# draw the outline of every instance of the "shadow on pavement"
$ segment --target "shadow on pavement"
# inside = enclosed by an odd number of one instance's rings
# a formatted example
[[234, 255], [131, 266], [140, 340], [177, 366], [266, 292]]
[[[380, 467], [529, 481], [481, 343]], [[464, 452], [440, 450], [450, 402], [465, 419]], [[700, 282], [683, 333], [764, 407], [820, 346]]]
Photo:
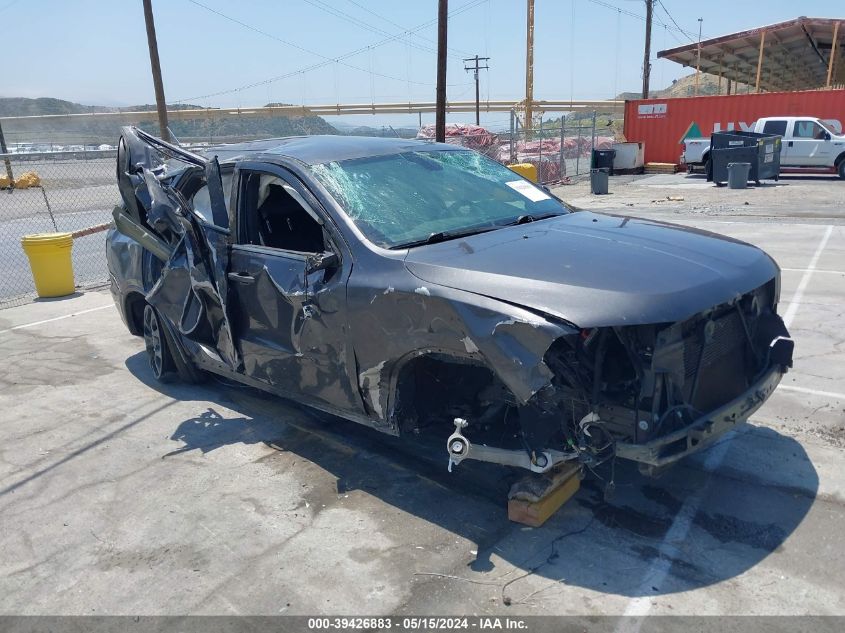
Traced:
[[[339, 494], [358, 489], [388, 504], [478, 544], [478, 555], [456, 579], [454, 570], [432, 570], [434, 576], [497, 585], [507, 603], [521, 594], [517, 582], [529, 574], [601, 592], [631, 597], [669, 594], [714, 584], [742, 574], [779, 549], [812, 508], [818, 487], [817, 473], [799, 442], [767, 428], [745, 423], [728, 438], [724, 459], [710, 472], [703, 466], [707, 451], [684, 461], [658, 480], [640, 476], [635, 465], [620, 461], [615, 464], [616, 493], [610, 501], [604, 499], [604, 483], [612, 474], [608, 464], [586, 478], [578, 494], [540, 529], [529, 529], [506, 520], [506, 491], [521, 472], [469, 461], [447, 474], [444, 438], [437, 438], [430, 446], [386, 436], [375, 431], [248, 388], [211, 381], [206, 385], [159, 384], [153, 378], [142, 353], [126, 360], [127, 368], [139, 379], [173, 398], [202, 401], [207, 411], [178, 425], [170, 437], [177, 446], [163, 457], [171, 460], [191, 451], [210, 452], [226, 445], [262, 443], [312, 462], [336, 478], [336, 489], [321, 491], [323, 504], [335, 502]], [[229, 419], [217, 412], [214, 402], [243, 414]], [[648, 571], [657, 564], [666, 568], [652, 583]], [[469, 583], [455, 582], [455, 591], [465, 591]], [[273, 455], [265, 462], [273, 466]]]

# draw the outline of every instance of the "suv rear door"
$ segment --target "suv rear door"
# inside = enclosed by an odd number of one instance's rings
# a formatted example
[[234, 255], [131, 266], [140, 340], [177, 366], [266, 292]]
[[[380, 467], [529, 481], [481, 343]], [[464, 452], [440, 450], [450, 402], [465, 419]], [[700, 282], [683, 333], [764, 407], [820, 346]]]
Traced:
[[[159, 278], [145, 297], [180, 335], [216, 352], [220, 359], [236, 371], [240, 366], [239, 355], [233, 341], [227, 303], [228, 299], [227, 273], [230, 241], [229, 218], [217, 158], [208, 159], [165, 142], [134, 127], [124, 127], [118, 147], [117, 172], [118, 185], [124, 204], [113, 211], [117, 230], [134, 239], [164, 263]], [[190, 204], [173, 183], [186, 178], [200, 178], [208, 193], [211, 218], [194, 213]]]
[[350, 325], [347, 318], [346, 285], [353, 265], [348, 248], [317, 199], [304, 183], [282, 166], [260, 162], [242, 161], [238, 167], [237, 219], [231, 254], [229, 280], [236, 339], [242, 356], [245, 374], [273, 386], [280, 392], [342, 410], [364, 413], [362, 400], [358, 390], [355, 358], [349, 339]]

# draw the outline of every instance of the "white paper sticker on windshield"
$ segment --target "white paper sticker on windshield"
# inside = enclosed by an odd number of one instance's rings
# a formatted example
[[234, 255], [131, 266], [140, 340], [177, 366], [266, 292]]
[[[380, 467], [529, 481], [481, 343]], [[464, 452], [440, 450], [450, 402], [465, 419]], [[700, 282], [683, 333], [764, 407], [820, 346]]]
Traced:
[[533, 202], [538, 202], [544, 200], [550, 199], [550, 196], [540, 189], [525, 180], [517, 180], [504, 183]]

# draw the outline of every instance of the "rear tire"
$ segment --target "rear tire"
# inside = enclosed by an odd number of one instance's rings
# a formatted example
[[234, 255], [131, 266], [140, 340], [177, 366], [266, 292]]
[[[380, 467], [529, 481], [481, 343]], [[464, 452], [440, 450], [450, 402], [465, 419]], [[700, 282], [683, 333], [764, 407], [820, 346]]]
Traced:
[[150, 367], [156, 380], [165, 383], [170, 382], [173, 378], [175, 367], [168, 343], [160, 321], [159, 315], [151, 305], [147, 304], [144, 308], [143, 319], [143, 334]]
[[840, 179], [845, 179], [845, 158], [844, 158], [839, 162], [838, 169], [838, 174]]

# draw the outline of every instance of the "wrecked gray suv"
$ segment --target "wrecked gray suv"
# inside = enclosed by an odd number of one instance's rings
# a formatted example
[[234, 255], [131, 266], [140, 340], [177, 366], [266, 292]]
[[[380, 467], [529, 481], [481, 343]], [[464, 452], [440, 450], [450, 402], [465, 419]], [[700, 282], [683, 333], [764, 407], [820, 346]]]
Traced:
[[114, 209], [115, 227], [109, 232], [107, 251], [113, 297], [130, 332], [144, 337], [153, 373], [161, 380], [173, 374], [192, 382], [211, 372], [397, 435], [424, 435], [445, 441], [450, 466], [468, 458], [543, 472], [568, 459], [594, 466], [614, 456], [637, 461], [646, 472], [661, 468], [701, 448], [748, 418], [770, 395], [792, 362], [793, 345], [776, 310], [781, 275], [775, 261], [752, 245], [696, 230], [633, 218], [572, 211], [548, 192], [482, 155], [455, 146], [397, 139], [323, 136], [266, 140], [214, 148], [199, 156], [133, 128], [123, 128], [116, 175], [124, 204]]

